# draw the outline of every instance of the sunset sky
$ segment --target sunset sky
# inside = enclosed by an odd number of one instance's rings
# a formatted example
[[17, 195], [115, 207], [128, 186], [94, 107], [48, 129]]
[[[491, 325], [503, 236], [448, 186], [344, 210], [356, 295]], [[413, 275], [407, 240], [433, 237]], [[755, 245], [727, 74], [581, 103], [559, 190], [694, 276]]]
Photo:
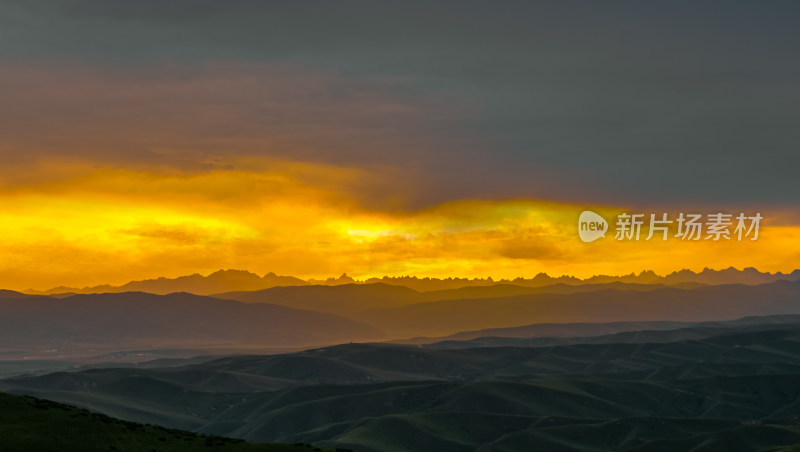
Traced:
[[[736, 266], [787, 272], [800, 267], [799, 150], [800, 60], [796, 56], [798, 5], [788, 2], [613, 2], [600, 9], [595, 2], [497, 2], [492, 15], [478, 2], [339, 2], [91, 1], [19, 0], [0, 3], [0, 288], [17, 289], [91, 285], [234, 268], [307, 277], [405, 275], [513, 278], [542, 272], [580, 276]], [[615, 241], [613, 236], [583, 244], [576, 233], [578, 216], [583, 209], [598, 212], [612, 222], [618, 213], [761, 213], [763, 219], [758, 241]]]

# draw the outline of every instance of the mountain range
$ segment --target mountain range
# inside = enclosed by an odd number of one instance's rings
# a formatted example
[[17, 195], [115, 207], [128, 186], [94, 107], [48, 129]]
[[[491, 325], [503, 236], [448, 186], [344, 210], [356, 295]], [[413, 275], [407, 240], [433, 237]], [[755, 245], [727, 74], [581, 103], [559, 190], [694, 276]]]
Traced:
[[434, 335], [438, 336], [474, 330], [551, 323], [635, 321], [699, 321], [724, 320], [753, 315], [800, 314], [800, 282], [779, 281], [755, 286], [737, 284], [707, 286], [688, 282], [677, 285], [612, 283], [574, 286], [562, 284], [538, 287], [528, 287], [503, 284], [483, 287], [469, 287], [441, 291], [417, 292], [409, 288], [378, 283], [357, 285], [290, 287], [281, 287], [249, 292], [218, 293], [215, 297], [253, 303], [270, 303], [344, 316], [373, 326], [391, 337]]
[[621, 276], [598, 275], [583, 279], [570, 276], [552, 277], [542, 272], [531, 278], [523, 278], [494, 280], [490, 278], [483, 279], [453, 278], [420, 278], [415, 276], [370, 278], [363, 281], [358, 281], [344, 274], [337, 278], [303, 280], [292, 276], [280, 276], [271, 272], [262, 276], [243, 270], [220, 270], [205, 276], [196, 274], [174, 278], [161, 278], [129, 282], [120, 286], [104, 285], [79, 288], [62, 286], [42, 291], [27, 289], [25, 293], [43, 295], [67, 294], [112, 293], [135, 291], [163, 294], [178, 292], [186, 292], [202, 295], [236, 291], [251, 291], [281, 286], [360, 284], [381, 283], [408, 287], [421, 292], [476, 286], [492, 286], [498, 284], [508, 284], [516, 286], [537, 287], [558, 284], [570, 285], [620, 283], [675, 285], [689, 283], [713, 285], [726, 284], [738, 284], [757, 285], [781, 280], [800, 281], [800, 269], [787, 273], [777, 273], [762, 272], [750, 267], [739, 270], [732, 267], [726, 269], [716, 270], [706, 268], [697, 273], [687, 269], [676, 271], [662, 277], [649, 270]]
[[[707, 274], [706, 282], [562, 282], [540, 285], [499, 282], [423, 291], [399, 284], [352, 282], [346, 275], [328, 284], [297, 284], [250, 290], [226, 290], [239, 285], [212, 283], [221, 275], [228, 281], [257, 281], [247, 273], [226, 273], [201, 279], [212, 294], [127, 292], [87, 294], [60, 293], [53, 296], [0, 291], [0, 376], [0, 390], [66, 403], [122, 420], [99, 420], [117, 428], [126, 421], [259, 442], [301, 443], [366, 452], [565, 450], [570, 451], [772, 451], [800, 443], [800, 283], [782, 278], [761, 284], [708, 284], [719, 272]], [[749, 271], [730, 270], [721, 274], [742, 279]], [[31, 418], [26, 431], [47, 430]], [[99, 416], [75, 411], [69, 419]], [[95, 425], [79, 422], [71, 432]], [[69, 422], [61, 416], [41, 422]], [[6, 401], [22, 410], [19, 398]], [[240, 444], [219, 439], [218, 444]]]
[[306, 347], [356, 340], [381, 338], [381, 332], [367, 325], [335, 315], [297, 309], [266, 303], [250, 304], [184, 293], [161, 295], [138, 292], [78, 295], [61, 298], [38, 296], [0, 298], [0, 354], [8, 358], [12, 353], [26, 357], [71, 357], [92, 355], [130, 349], [211, 348]]
[[[398, 340], [419, 337], [440, 337], [462, 333], [457, 339], [469, 339], [466, 332], [540, 324], [549, 324], [631, 322], [691, 322], [727, 320], [748, 316], [800, 314], [800, 282], [779, 281], [760, 285], [700, 285], [692, 282], [676, 285], [619, 283], [528, 287], [504, 284], [425, 292], [383, 283], [278, 287], [248, 292], [229, 292], [209, 297], [182, 292], [163, 295], [139, 292], [45, 296], [6, 292], [0, 299], [0, 355], [7, 360], [75, 360], [136, 350], [152, 357], [152, 352], [188, 348], [198, 355], [205, 354], [292, 351], [297, 349], [355, 341]], [[601, 334], [620, 332], [585, 325], [572, 329]], [[187, 353], [177, 353], [166, 357], [185, 357]]]

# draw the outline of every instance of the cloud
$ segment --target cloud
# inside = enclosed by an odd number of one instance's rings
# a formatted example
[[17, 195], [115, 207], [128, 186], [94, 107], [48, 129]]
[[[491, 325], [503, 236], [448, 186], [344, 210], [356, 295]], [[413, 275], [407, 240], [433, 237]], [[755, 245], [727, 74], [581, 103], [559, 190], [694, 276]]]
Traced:
[[[797, 5], [737, 2], [633, 4], [501, 2], [489, 11], [483, 2], [320, 2], [311, 7], [294, 2], [17, 0], [0, 4], [0, 230], [8, 240], [0, 246], [0, 282], [119, 283], [134, 277], [169, 276], [228, 267], [316, 276], [347, 272], [370, 276], [389, 274], [519, 276], [522, 271], [580, 274], [623, 273], [646, 268], [761, 266], [763, 270], [790, 270], [796, 238], [800, 131], [794, 122], [800, 114], [799, 63], [795, 55]], [[762, 211], [772, 223], [759, 243], [715, 248], [710, 244], [619, 244], [607, 239], [587, 247], [575, 243], [573, 215], [588, 208], [611, 215], [623, 209]], [[116, 268], [89, 274], [83, 269], [114, 260]]]
[[322, 3], [310, 8], [289, 2], [128, 2], [40, 0], [5, 2], [0, 27], [0, 79], [5, 101], [0, 106], [0, 153], [8, 160], [77, 153], [98, 160], [135, 160], [157, 165], [202, 165], [181, 151], [217, 155], [248, 154], [355, 166], [388, 165], [417, 180], [421, 190], [408, 196], [415, 208], [461, 198], [504, 199], [518, 197], [585, 203], [666, 204], [791, 205], [800, 195], [792, 169], [800, 164], [795, 149], [800, 139], [793, 120], [800, 114], [796, 81], [800, 65], [792, 56], [799, 32], [791, 21], [799, 7], [791, 3], [767, 7], [747, 2], [675, 3], [628, 5], [578, 2], [579, 7], [507, 1], [488, 12], [482, 2], [441, 3], [408, 2], [379, 6], [359, 1]]
[[63, 285], [121, 284], [128, 280], [214, 271], [220, 268], [244, 268], [261, 273], [272, 271], [304, 277], [326, 277], [344, 272], [361, 277], [389, 275], [527, 277], [542, 271], [586, 277], [597, 273], [616, 274], [647, 268], [663, 273], [685, 267], [755, 266], [763, 270], [788, 271], [796, 264], [796, 245], [800, 240], [800, 227], [793, 223], [768, 224], [773, 212], [763, 211], [765, 225], [757, 242], [617, 242], [609, 237], [587, 245], [579, 240], [576, 228], [578, 213], [589, 208], [610, 219], [623, 210], [619, 207], [578, 205], [529, 199], [453, 201], [418, 209], [376, 208], [373, 196], [362, 195], [386, 186], [387, 175], [364, 173], [363, 169], [250, 157], [215, 161], [212, 168], [144, 170], [101, 168], [91, 162], [66, 164], [68, 168], [46, 167], [37, 175], [32, 172], [0, 189], [0, 236], [0, 286], [18, 289]]
[[565, 257], [558, 247], [546, 241], [548, 239], [543, 239], [539, 241], [525, 240], [510, 238], [500, 245], [498, 251], [498, 255], [512, 259], [524, 259], [540, 261], [544, 261], [554, 259], [562, 259]]
[[0, 111], [3, 153], [6, 157], [55, 156], [89, 156], [101, 161], [136, 161], [162, 165], [203, 164], [205, 158], [224, 158], [239, 154], [267, 155], [272, 157], [317, 158], [328, 161], [348, 161], [386, 162], [385, 155], [403, 148], [408, 159], [429, 149], [438, 137], [432, 136], [427, 146], [418, 137], [427, 135], [449, 117], [460, 115], [458, 103], [453, 100], [407, 90], [403, 80], [349, 80], [333, 73], [313, 72], [302, 67], [253, 63], [204, 63], [187, 66], [161, 65], [142, 67], [94, 67], [62, 62], [6, 63], [0, 72], [0, 84], [6, 93]]

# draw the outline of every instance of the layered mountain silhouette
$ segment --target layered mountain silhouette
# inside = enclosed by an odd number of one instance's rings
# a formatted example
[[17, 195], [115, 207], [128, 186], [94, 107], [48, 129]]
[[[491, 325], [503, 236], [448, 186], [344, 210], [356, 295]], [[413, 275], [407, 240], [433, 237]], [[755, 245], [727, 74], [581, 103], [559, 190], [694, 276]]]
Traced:
[[219, 294], [215, 296], [254, 303], [264, 302], [345, 316], [374, 326], [390, 336], [436, 336], [480, 329], [520, 326], [537, 323], [611, 322], [618, 321], [695, 321], [732, 319], [746, 316], [778, 314], [800, 314], [800, 282], [779, 281], [754, 287], [740, 284], [690, 287], [615, 283], [580, 286], [557, 285], [534, 288], [504, 285], [485, 287], [473, 287], [436, 292], [415, 292], [408, 288], [379, 284], [274, 288], [261, 291]]
[[103, 285], [83, 288], [67, 287], [58, 287], [45, 291], [39, 292], [32, 290], [26, 292], [33, 294], [81, 294], [130, 292], [135, 291], [159, 294], [166, 294], [178, 292], [185, 292], [203, 295], [235, 290], [256, 290], [270, 287], [304, 285], [309, 284], [301, 279], [288, 276], [280, 276], [270, 272], [262, 277], [250, 272], [241, 270], [221, 270], [205, 276], [196, 274], [174, 278], [167, 278], [163, 277], [139, 281], [132, 281], [121, 286]]
[[341, 315], [355, 315], [377, 307], [388, 308], [405, 306], [424, 301], [429, 298], [424, 294], [403, 286], [397, 286], [380, 283], [371, 284], [350, 284], [331, 286], [320, 285], [297, 287], [278, 287], [255, 291], [243, 291], [214, 294], [217, 298], [234, 300], [249, 303], [271, 303], [291, 307]]
[[761, 272], [754, 268], [750, 267], [738, 270], [732, 266], [726, 269], [716, 270], [705, 268], [698, 273], [685, 269], [661, 276], [650, 270], [620, 276], [598, 275], [583, 279], [572, 276], [566, 276], [553, 277], [543, 273], [538, 273], [535, 277], [527, 279], [521, 277], [510, 280], [505, 280], [453, 278], [440, 279], [434, 278], [402, 277], [367, 278], [366, 283], [381, 282], [389, 284], [402, 285], [421, 291], [453, 289], [471, 286], [491, 286], [497, 284], [512, 284], [518, 286], [536, 287], [557, 284], [573, 285], [586, 284], [603, 284], [615, 282], [642, 284], [663, 284], [672, 285], [686, 283], [694, 283], [711, 285], [724, 284], [743, 284], [754, 285], [772, 282], [779, 280], [788, 280], [793, 281], [800, 280], [800, 269], [789, 273], [776, 272], [776, 273]]
[[[436, 337], [481, 330], [550, 323], [667, 322], [692, 322], [735, 319], [740, 317], [800, 313], [800, 282], [779, 281], [755, 286], [737, 284], [708, 286], [691, 283], [676, 286], [616, 283], [573, 286], [560, 284], [536, 288], [504, 285], [424, 292], [383, 283], [278, 287], [258, 291], [225, 293], [212, 297], [181, 293], [162, 295], [139, 292], [110, 293], [53, 297], [12, 293], [0, 300], [0, 351], [15, 354], [15, 358], [60, 359], [78, 356], [98, 355], [127, 350], [159, 350], [181, 348], [198, 350], [239, 352], [258, 349], [293, 349], [352, 341], [405, 339], [419, 336]], [[571, 329], [605, 334], [623, 331], [584, 325]], [[457, 339], [473, 339], [463, 335]]]
[[[681, 275], [681, 281], [644, 274], [625, 281], [600, 279], [544, 284], [491, 281], [452, 287], [426, 281], [428, 291], [388, 282], [355, 282], [345, 275], [330, 281], [295, 281], [274, 287], [260, 288], [265, 278], [245, 272], [228, 271], [186, 279], [145, 281], [167, 291], [172, 284], [201, 286], [213, 296], [181, 292], [159, 294], [137, 291], [85, 294], [59, 293], [53, 296], [0, 291], [0, 377], [0, 390], [55, 400], [128, 421], [261, 442], [304, 443], [369, 452], [374, 451], [614, 450], [627, 451], [690, 450], [765, 451], [800, 443], [800, 281], [791, 276], [730, 269]], [[20, 399], [11, 398], [8, 405], [19, 406]], [[255, 290], [228, 290], [244, 285]], [[273, 284], [283, 277], [267, 275]]]
[[18, 299], [35, 297], [36, 296], [19, 292], [10, 290], [0, 290], [0, 298], [9, 299]]
[[531, 279], [519, 278], [508, 280], [454, 278], [384, 277], [357, 281], [346, 274], [323, 280], [304, 280], [290, 276], [280, 276], [270, 272], [263, 276], [243, 270], [220, 270], [205, 276], [196, 274], [174, 278], [161, 278], [130, 282], [120, 286], [104, 285], [80, 288], [62, 286], [43, 291], [28, 289], [26, 293], [43, 295], [64, 294], [113, 293], [136, 291], [163, 294], [178, 292], [186, 292], [203, 295], [235, 291], [251, 291], [283, 286], [324, 285], [332, 286], [357, 283], [362, 284], [380, 283], [408, 287], [422, 292], [472, 287], [493, 286], [499, 284], [529, 287], [538, 287], [556, 284], [570, 285], [619, 283], [677, 285], [691, 283], [711, 285], [730, 284], [756, 285], [783, 280], [795, 281], [800, 279], [800, 268], [788, 274], [761, 272], [754, 268], [736, 269], [732, 267], [721, 270], [705, 269], [698, 273], [684, 269], [661, 277], [650, 270], [621, 276], [599, 275], [584, 279], [568, 276], [552, 277], [542, 272]]
[[213, 348], [228, 347], [239, 348], [285, 346], [309, 346], [349, 341], [381, 338], [381, 333], [368, 325], [334, 315], [290, 308], [266, 303], [249, 304], [184, 293], [158, 295], [139, 292], [127, 292], [118, 294], [73, 295], [65, 298], [35, 297], [0, 299], [0, 349], [6, 353], [40, 354], [48, 349], [53, 356], [96, 354], [116, 350], [151, 348]]
[[[539, 323], [516, 327], [483, 329], [474, 331], [465, 331], [442, 337], [420, 337], [391, 341], [395, 343], [440, 346], [446, 347], [450, 344], [461, 346], [477, 345], [484, 346], [492, 346], [496, 344], [514, 345], [518, 339], [529, 346], [533, 341], [546, 340], [548, 345], [563, 343], [562, 338], [571, 343], [575, 337], [584, 340], [588, 337], [606, 337], [616, 341], [626, 341], [625, 337], [635, 332], [638, 336], [646, 332], [655, 341], [660, 341], [660, 337], [673, 337], [677, 333], [708, 330], [715, 331], [719, 328], [742, 328], [759, 327], [770, 328], [775, 325], [790, 322], [800, 322], [800, 315], [755, 316], [725, 321], [687, 322], [667, 321], [594, 322], [590, 323]], [[683, 339], [695, 338], [695, 334], [691, 333]]]
[[670, 330], [634, 332], [621, 342], [611, 336], [562, 338], [573, 342], [546, 346], [469, 346], [450, 349], [392, 344], [349, 344], [274, 356], [237, 356], [177, 367], [96, 369], [0, 380], [2, 390], [53, 399], [139, 422], [157, 423], [169, 427], [259, 441], [306, 442], [361, 451], [396, 451], [555, 450], [570, 451], [593, 450], [648, 451], [694, 450], [763, 451], [800, 443], [800, 317], [776, 316]]
[[276, 287], [255, 291], [239, 291], [214, 294], [214, 297], [251, 303], [266, 302], [304, 309], [341, 314], [355, 314], [374, 309], [398, 307], [419, 303], [436, 301], [499, 298], [521, 295], [544, 294], [567, 294], [605, 290], [638, 291], [644, 292], [669, 287], [691, 289], [705, 286], [697, 283], [682, 283], [677, 285], [621, 283], [592, 284], [572, 285], [559, 283], [545, 286], [531, 287], [508, 284], [498, 284], [490, 286], [472, 286], [450, 289], [420, 292], [407, 287], [378, 282], [365, 284], [346, 284], [331, 286]]

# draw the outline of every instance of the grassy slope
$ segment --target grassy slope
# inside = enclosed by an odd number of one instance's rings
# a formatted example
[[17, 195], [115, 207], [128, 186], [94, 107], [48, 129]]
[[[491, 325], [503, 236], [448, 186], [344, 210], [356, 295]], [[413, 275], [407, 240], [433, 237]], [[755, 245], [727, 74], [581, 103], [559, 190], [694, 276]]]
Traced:
[[604, 420], [586, 420], [563, 418], [514, 416], [455, 412], [383, 416], [361, 424], [338, 438], [338, 443], [345, 443], [360, 451], [381, 452], [407, 452], [428, 450], [440, 452], [500, 451], [597, 452], [621, 451], [630, 452], [718, 451], [733, 452], [772, 451], [781, 445], [795, 443], [800, 437], [800, 427], [794, 426], [763, 424], [746, 425], [736, 420], [710, 420], [659, 418], [627, 418]]
[[649, 452], [681, 450], [743, 452], [767, 451], [800, 442], [800, 328], [777, 325], [775, 330], [722, 332], [719, 336], [665, 343], [588, 344], [553, 347], [441, 350], [385, 344], [351, 344], [279, 356], [240, 356], [169, 369], [100, 369], [5, 380], [0, 387], [87, 407], [123, 418], [201, 432], [268, 442], [310, 442], [321, 446], [350, 448], [363, 452], [431, 452], [548, 450]]
[[320, 449], [305, 445], [290, 445], [255, 443], [241, 440], [202, 435], [150, 425], [139, 424], [120, 420], [74, 407], [36, 398], [0, 393], [0, 450], [7, 452], [21, 451], [58, 452], [79, 451], [83, 452], [102, 451], [200, 451], [204, 450], [254, 452], [306, 452]]

